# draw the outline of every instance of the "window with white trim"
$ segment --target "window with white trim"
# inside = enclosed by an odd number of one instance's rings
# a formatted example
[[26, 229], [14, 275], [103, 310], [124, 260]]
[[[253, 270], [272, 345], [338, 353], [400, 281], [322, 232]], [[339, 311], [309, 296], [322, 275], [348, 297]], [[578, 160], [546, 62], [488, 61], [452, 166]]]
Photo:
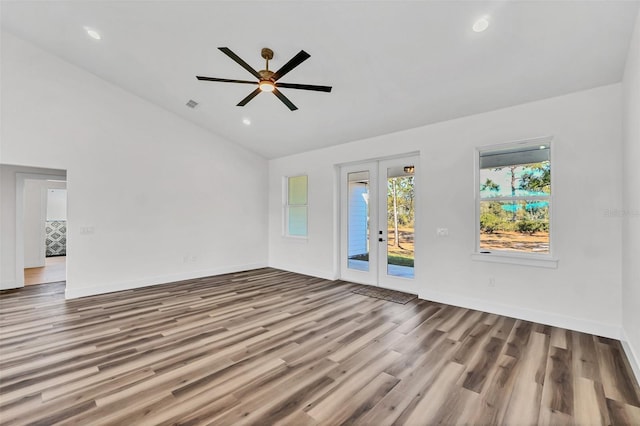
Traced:
[[478, 184], [476, 188], [477, 207], [476, 212], [477, 244], [476, 252], [485, 254], [494, 253], [524, 255], [551, 256], [551, 177], [550, 138], [539, 139], [487, 148], [478, 149]]
[[286, 177], [286, 192], [285, 215], [285, 235], [297, 237], [307, 237], [308, 205], [308, 178], [305, 174], [298, 176]]

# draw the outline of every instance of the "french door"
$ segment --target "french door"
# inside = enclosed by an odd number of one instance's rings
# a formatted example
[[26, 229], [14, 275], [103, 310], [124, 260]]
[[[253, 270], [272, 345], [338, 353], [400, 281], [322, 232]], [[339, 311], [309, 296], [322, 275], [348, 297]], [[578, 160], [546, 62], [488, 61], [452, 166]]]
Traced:
[[405, 157], [346, 166], [341, 168], [341, 277], [345, 280], [409, 292], [414, 291], [415, 265], [415, 203], [416, 199], [415, 178], [417, 171], [418, 157]]

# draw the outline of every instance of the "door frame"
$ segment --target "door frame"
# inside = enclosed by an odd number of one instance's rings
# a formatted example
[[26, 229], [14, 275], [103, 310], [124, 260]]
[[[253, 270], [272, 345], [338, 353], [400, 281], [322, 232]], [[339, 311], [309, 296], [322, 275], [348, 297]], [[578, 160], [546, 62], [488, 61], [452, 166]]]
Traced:
[[[340, 164], [336, 164], [337, 188], [337, 216], [338, 220], [337, 233], [337, 259], [338, 277], [343, 280], [368, 285], [414, 293], [418, 292], [417, 281], [418, 276], [417, 247], [415, 241], [417, 237], [417, 216], [414, 225], [414, 278], [396, 277], [391, 277], [386, 274], [386, 268], [387, 262], [380, 262], [378, 235], [378, 218], [383, 208], [377, 197], [382, 186], [382, 181], [379, 177], [381, 163], [393, 161], [410, 161], [415, 166], [414, 181], [417, 187], [420, 168], [420, 151], [413, 151], [408, 153]], [[345, 252], [347, 245], [347, 234], [346, 230], [348, 210], [344, 208], [348, 195], [345, 190], [346, 174], [351, 172], [368, 170], [370, 174], [371, 187], [375, 184], [375, 189], [370, 192], [370, 206], [375, 201], [375, 206], [373, 214], [375, 218], [375, 228], [370, 225], [369, 271], [365, 273], [348, 268], [348, 256]], [[415, 207], [416, 211], [421, 211], [420, 198], [416, 190]], [[372, 209], [369, 208], [369, 219], [372, 224]], [[384, 191], [386, 200], [386, 184]], [[407, 288], [409, 284], [413, 284], [411, 288]], [[375, 240], [375, 248], [372, 241]], [[385, 245], [387, 236], [385, 235]], [[375, 258], [375, 262], [370, 261]]]
[[[17, 172], [15, 181], [16, 189], [15, 199], [16, 203], [15, 210], [16, 214], [15, 221], [15, 263], [16, 269], [15, 288], [24, 287], [24, 197], [24, 190], [25, 180], [63, 180], [68, 181], [66, 174], [59, 174], [29, 173]], [[70, 222], [67, 219], [67, 229]], [[68, 237], [67, 242], [68, 245]]]

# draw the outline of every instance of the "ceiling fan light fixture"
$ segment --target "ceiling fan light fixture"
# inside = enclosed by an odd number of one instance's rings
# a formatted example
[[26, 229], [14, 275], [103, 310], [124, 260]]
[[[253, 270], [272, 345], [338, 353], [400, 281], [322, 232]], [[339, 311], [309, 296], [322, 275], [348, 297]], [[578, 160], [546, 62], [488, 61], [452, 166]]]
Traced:
[[275, 85], [272, 81], [266, 80], [261, 80], [259, 84], [259, 87], [261, 91], [266, 92], [273, 92], [275, 89]]

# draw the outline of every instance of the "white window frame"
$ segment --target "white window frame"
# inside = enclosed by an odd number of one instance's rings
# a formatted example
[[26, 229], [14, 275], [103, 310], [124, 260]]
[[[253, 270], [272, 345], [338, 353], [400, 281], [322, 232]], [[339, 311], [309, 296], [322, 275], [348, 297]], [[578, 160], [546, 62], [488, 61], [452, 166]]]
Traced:
[[[555, 175], [552, 136], [534, 138], [499, 144], [476, 147], [474, 154], [474, 172], [475, 230], [475, 249], [471, 259], [478, 261], [513, 264], [549, 268], [557, 268], [558, 260], [554, 255], [555, 253], [553, 243], [554, 239], [553, 198], [555, 193], [554, 188]], [[502, 197], [491, 198], [492, 201], [533, 200], [548, 200], [549, 204], [549, 253], [530, 253], [500, 250], [493, 250], [489, 251], [480, 249], [480, 204], [482, 200], [480, 196], [480, 156], [482, 152], [518, 148], [525, 148], [546, 145], [550, 149], [549, 153], [551, 174], [551, 192], [550, 196]]]
[[[301, 173], [284, 176], [283, 181], [283, 236], [294, 239], [306, 240], [308, 238], [309, 230], [309, 178], [307, 174]], [[289, 232], [289, 215], [290, 207], [306, 207], [306, 226], [304, 235], [291, 235]], [[289, 182], [291, 178], [297, 178], [300, 177], [306, 177], [306, 204], [289, 204]]]

